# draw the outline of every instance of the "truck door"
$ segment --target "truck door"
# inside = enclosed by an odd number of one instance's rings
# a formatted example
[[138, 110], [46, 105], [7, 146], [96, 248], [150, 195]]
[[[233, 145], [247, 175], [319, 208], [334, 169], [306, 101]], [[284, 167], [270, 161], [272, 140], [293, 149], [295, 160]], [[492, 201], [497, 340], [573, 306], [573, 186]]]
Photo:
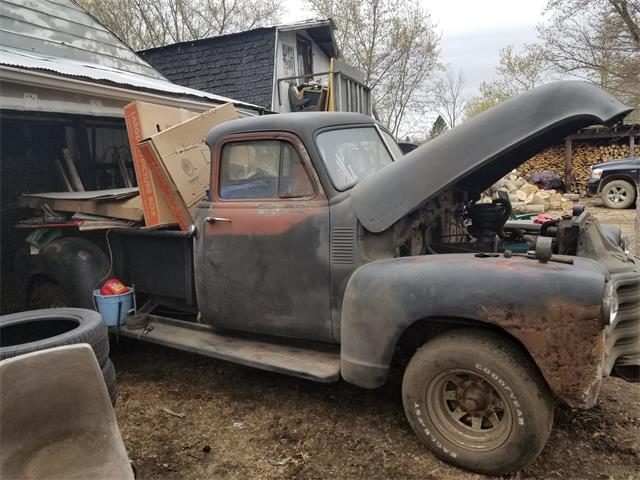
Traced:
[[252, 135], [233, 135], [220, 142], [213, 155], [210, 202], [199, 206], [197, 221], [200, 233], [196, 243], [195, 267], [198, 303], [204, 321], [215, 326], [228, 329], [329, 342], [333, 341], [330, 310], [329, 233], [329, 210], [328, 201], [302, 143], [294, 135], [261, 133]]

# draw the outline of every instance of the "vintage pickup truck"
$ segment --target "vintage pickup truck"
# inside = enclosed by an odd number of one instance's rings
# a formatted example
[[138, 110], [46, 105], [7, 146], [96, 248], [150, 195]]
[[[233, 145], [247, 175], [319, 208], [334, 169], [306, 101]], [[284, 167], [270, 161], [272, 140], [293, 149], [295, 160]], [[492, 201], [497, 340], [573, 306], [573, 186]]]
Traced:
[[407, 420], [421, 441], [440, 458], [455, 465], [481, 473], [498, 474], [519, 470], [537, 458], [549, 436], [556, 401], [581, 409], [594, 406], [602, 378], [613, 374], [637, 379], [640, 356], [640, 259], [626, 252], [624, 239], [617, 227], [602, 225], [583, 208], [542, 225], [512, 219], [508, 198], [480, 204], [480, 193], [528, 158], [583, 126], [617, 123], [630, 109], [602, 90], [587, 83], [565, 82], [542, 86], [503, 103], [403, 156], [390, 134], [370, 118], [355, 114], [311, 113], [282, 114], [230, 121], [214, 128], [205, 139], [211, 150], [210, 196], [197, 207], [197, 220], [190, 231], [150, 231], [140, 228], [111, 230], [102, 242], [75, 234], [58, 239], [29, 260], [24, 289], [32, 306], [63, 305], [92, 308], [92, 289], [109, 270], [136, 290], [138, 309], [119, 330], [120, 334], [255, 367], [324, 382], [345, 381], [368, 389], [383, 386], [392, 368], [403, 369], [402, 394]]

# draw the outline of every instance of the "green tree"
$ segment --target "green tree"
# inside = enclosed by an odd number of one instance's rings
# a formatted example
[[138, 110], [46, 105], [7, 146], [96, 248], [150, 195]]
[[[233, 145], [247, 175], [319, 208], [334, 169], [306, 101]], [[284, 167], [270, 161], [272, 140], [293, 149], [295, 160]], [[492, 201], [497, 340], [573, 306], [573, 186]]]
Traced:
[[438, 115], [431, 128], [428, 135], [428, 140], [434, 139], [441, 134], [448, 130], [447, 124], [441, 115]]

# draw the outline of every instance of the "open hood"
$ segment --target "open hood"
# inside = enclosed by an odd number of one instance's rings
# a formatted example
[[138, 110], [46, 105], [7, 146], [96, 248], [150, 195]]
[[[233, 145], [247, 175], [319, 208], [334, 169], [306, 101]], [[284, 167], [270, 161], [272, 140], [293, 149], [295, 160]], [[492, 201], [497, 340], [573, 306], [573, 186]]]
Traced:
[[519, 95], [469, 120], [420, 147], [355, 186], [352, 191], [352, 206], [362, 225], [371, 232], [381, 232], [443, 190], [455, 185], [475, 193], [482, 192], [510, 171], [537, 153], [558, 142], [568, 135], [582, 128], [595, 124], [609, 125], [615, 123], [632, 110], [601, 88], [585, 82], [569, 81], [548, 84]]

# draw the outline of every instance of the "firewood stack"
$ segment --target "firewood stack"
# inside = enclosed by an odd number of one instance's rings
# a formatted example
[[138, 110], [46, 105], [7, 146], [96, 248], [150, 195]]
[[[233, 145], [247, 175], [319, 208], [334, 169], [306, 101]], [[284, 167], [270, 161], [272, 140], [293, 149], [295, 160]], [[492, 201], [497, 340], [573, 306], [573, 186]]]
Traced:
[[576, 194], [568, 193], [564, 194], [555, 190], [547, 190], [541, 189], [535, 185], [530, 183], [517, 171], [513, 171], [490, 187], [490, 189], [483, 193], [480, 201], [483, 203], [491, 203], [493, 199], [498, 198], [498, 191], [504, 191], [508, 194], [513, 209], [515, 213], [520, 214], [543, 213], [551, 210], [561, 212], [570, 211], [574, 204], [580, 197]]
[[[572, 164], [572, 173], [573, 179], [571, 191], [577, 193], [584, 193], [586, 184], [590, 175], [590, 166], [594, 164], [617, 159], [629, 158], [629, 144], [618, 144], [601, 143], [597, 144], [583, 143], [573, 145]], [[520, 166], [520, 170], [526, 177], [535, 172], [548, 171], [554, 172], [564, 178], [565, 170], [565, 155], [564, 146], [554, 146], [533, 157]], [[634, 148], [635, 155], [640, 155], [640, 144]]]

